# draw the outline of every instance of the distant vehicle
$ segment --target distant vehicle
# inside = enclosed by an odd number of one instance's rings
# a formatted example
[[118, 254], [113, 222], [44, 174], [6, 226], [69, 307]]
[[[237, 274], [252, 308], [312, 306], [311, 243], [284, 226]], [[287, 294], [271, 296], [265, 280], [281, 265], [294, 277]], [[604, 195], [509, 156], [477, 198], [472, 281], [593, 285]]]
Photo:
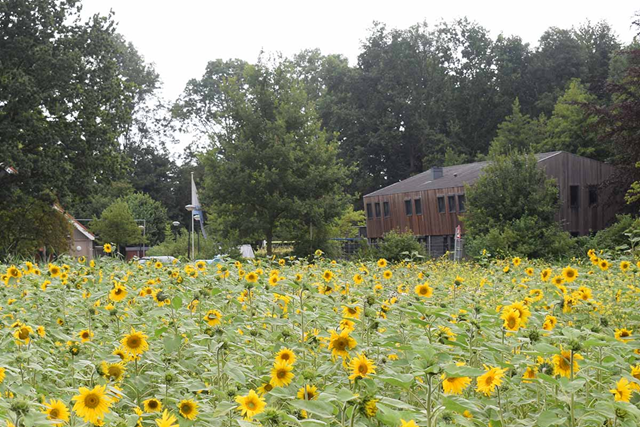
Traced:
[[163, 263], [164, 264], [169, 264], [174, 262], [172, 261], [176, 260], [176, 258], [172, 256], [147, 256], [140, 258], [138, 262], [141, 264], [146, 264], [147, 261], [159, 261]]

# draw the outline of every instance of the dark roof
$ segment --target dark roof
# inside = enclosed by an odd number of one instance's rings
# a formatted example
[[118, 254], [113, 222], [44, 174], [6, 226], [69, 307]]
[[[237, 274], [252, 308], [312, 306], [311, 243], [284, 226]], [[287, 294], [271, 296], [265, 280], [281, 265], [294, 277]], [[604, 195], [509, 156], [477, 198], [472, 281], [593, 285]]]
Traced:
[[[479, 176], [483, 168], [490, 163], [487, 161], [450, 166], [441, 168], [443, 172], [441, 178], [433, 179], [433, 168], [421, 173], [378, 190], [364, 196], [364, 197], [377, 196], [445, 188], [458, 187], [473, 183]], [[562, 152], [563, 151], [553, 151], [555, 152], [539, 153], [535, 155], [539, 162], [543, 161]]]

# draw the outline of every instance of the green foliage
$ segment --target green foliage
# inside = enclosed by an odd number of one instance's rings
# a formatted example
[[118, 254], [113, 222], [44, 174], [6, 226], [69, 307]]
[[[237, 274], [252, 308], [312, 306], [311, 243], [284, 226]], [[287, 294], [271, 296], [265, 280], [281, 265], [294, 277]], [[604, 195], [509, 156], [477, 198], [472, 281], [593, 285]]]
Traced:
[[353, 206], [349, 205], [342, 215], [334, 220], [328, 229], [328, 236], [332, 238], [353, 238], [358, 237], [359, 227], [366, 226], [366, 221], [365, 212], [362, 210], [354, 210]]
[[547, 177], [543, 170], [537, 167], [537, 161], [533, 155], [513, 155], [508, 157], [499, 156], [484, 169], [483, 173], [473, 187], [466, 187], [467, 203], [467, 212], [463, 217], [466, 233], [465, 248], [470, 255], [476, 255], [485, 249], [494, 254], [515, 255], [530, 257], [551, 257], [560, 255], [571, 246], [569, 235], [561, 230], [554, 217], [559, 205], [557, 188], [554, 180]]
[[226, 228], [237, 229], [243, 238], [258, 235], [266, 239], [269, 254], [274, 234], [283, 222], [297, 221], [300, 235], [304, 235], [310, 226], [319, 227], [328, 224], [344, 210], [347, 200], [343, 192], [347, 170], [337, 159], [337, 144], [321, 128], [313, 104], [309, 102], [302, 85], [291, 76], [292, 71], [289, 65], [282, 63], [244, 65], [241, 77], [221, 78], [221, 85], [211, 92], [194, 101], [207, 105], [215, 101], [225, 101], [211, 117], [218, 129], [209, 136], [217, 142], [219, 148], [209, 151], [201, 159], [205, 167], [205, 183], [201, 197], [216, 215], [227, 222]]
[[6, 259], [10, 256], [14, 256], [26, 258], [33, 258], [40, 248], [44, 248], [48, 254], [59, 254], [68, 252], [70, 243], [69, 238], [72, 232], [71, 226], [64, 216], [53, 208], [47, 203], [29, 198], [13, 207], [0, 210], [0, 259]]
[[132, 215], [135, 220], [143, 219], [147, 223], [137, 222], [138, 225], [144, 225], [146, 228], [144, 233], [146, 242], [150, 245], [155, 245], [165, 240], [165, 230], [168, 220], [166, 208], [160, 203], [147, 194], [139, 193], [134, 193], [120, 199], [127, 204]]
[[526, 153], [530, 152], [540, 145], [545, 136], [545, 121], [543, 115], [539, 120], [531, 119], [527, 114], [522, 114], [518, 98], [516, 98], [512, 107], [512, 114], [506, 117], [504, 121], [499, 125], [496, 137], [492, 140], [489, 152], [489, 156], [506, 155], [513, 153]]
[[389, 261], [401, 261], [407, 259], [412, 259], [416, 257], [422, 257], [426, 256], [426, 251], [423, 245], [418, 241], [416, 237], [411, 231], [401, 232], [393, 230], [384, 235], [382, 242], [378, 246], [376, 250], [374, 251], [377, 257], [386, 259]]
[[609, 252], [614, 252], [623, 248], [627, 249], [633, 246], [638, 246], [630, 241], [631, 237], [640, 232], [640, 219], [628, 214], [616, 216], [616, 222], [605, 229], [598, 231], [595, 235], [582, 237], [578, 239], [578, 249], [575, 256], [583, 256], [590, 249], [601, 250]]
[[605, 142], [599, 140], [594, 125], [597, 119], [588, 113], [584, 106], [595, 101], [595, 95], [589, 94], [579, 80], [572, 80], [564, 94], [558, 100], [554, 108], [553, 113], [547, 124], [547, 137], [535, 147], [538, 152], [555, 151], [564, 151], [599, 160], [606, 160], [610, 155], [610, 150]]
[[[195, 255], [196, 259], [212, 259], [220, 255], [226, 255], [226, 258], [236, 259], [240, 259], [241, 255], [236, 244], [229, 241], [219, 241], [210, 236], [206, 239], [201, 235], [196, 238], [196, 251]], [[150, 248], [147, 252], [147, 256], [172, 256], [181, 259], [186, 259], [189, 251], [189, 232], [183, 228], [178, 233], [169, 235], [169, 229], [166, 230], [168, 237], [161, 243]]]
[[112, 243], [116, 244], [118, 248], [125, 245], [137, 243], [142, 243], [142, 234], [140, 229], [136, 223], [128, 205], [124, 200], [117, 200], [104, 210], [99, 219], [95, 219], [91, 222], [90, 226], [93, 232], [95, 232], [103, 243]]

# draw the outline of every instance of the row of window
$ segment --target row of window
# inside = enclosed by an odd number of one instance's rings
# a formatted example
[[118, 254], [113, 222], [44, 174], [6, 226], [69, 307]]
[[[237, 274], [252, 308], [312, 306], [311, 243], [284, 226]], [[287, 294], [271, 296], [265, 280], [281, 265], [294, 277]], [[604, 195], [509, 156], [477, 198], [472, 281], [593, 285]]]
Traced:
[[[462, 195], [448, 195], [448, 213], [465, 212], [465, 196], [461, 194]], [[415, 199], [407, 199], [404, 201], [405, 213], [406, 216], [418, 215], [422, 215], [422, 209], [421, 198]], [[367, 216], [368, 220], [374, 218], [374, 209], [375, 211], [375, 218], [381, 218], [381, 207], [379, 202], [375, 202], [372, 209], [372, 203], [366, 203]], [[445, 201], [445, 196], [438, 196], [437, 201], [438, 213], [447, 213]], [[389, 202], [384, 201], [382, 205], [382, 209], [385, 218], [390, 217], [390, 207]]]
[[[570, 185], [570, 207], [575, 209], [579, 208], [580, 204], [580, 185]], [[591, 184], [588, 188], [588, 206], [591, 207], [595, 206], [598, 202], [598, 197], [597, 186]]]

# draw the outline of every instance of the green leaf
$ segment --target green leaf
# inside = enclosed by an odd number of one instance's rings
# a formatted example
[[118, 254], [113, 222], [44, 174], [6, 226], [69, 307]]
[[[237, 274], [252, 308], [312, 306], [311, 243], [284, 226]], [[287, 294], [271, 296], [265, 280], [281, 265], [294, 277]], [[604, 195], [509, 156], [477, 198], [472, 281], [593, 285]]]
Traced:
[[179, 349], [182, 342], [182, 337], [177, 335], [170, 335], [165, 337], [163, 340], [165, 348], [166, 351], [170, 353], [173, 352], [177, 351]]
[[409, 374], [397, 374], [393, 377], [389, 376], [377, 376], [377, 378], [389, 384], [407, 389], [408, 389], [414, 384], [414, 379], [413, 375]]
[[179, 310], [182, 306], [182, 299], [178, 296], [172, 299], [171, 304], [171, 305], [175, 310]]
[[223, 369], [223, 370], [229, 377], [233, 379], [237, 382], [242, 385], [246, 384], [246, 377], [239, 367], [231, 363], [227, 363]]
[[295, 400], [290, 402], [294, 407], [325, 418], [332, 418], [335, 408], [331, 403], [325, 401], [317, 400], [311, 401], [299, 400]]
[[556, 425], [563, 425], [567, 421], [566, 417], [561, 418], [553, 411], [548, 410], [542, 412], [537, 418], [537, 425], [541, 427], [546, 427]]

